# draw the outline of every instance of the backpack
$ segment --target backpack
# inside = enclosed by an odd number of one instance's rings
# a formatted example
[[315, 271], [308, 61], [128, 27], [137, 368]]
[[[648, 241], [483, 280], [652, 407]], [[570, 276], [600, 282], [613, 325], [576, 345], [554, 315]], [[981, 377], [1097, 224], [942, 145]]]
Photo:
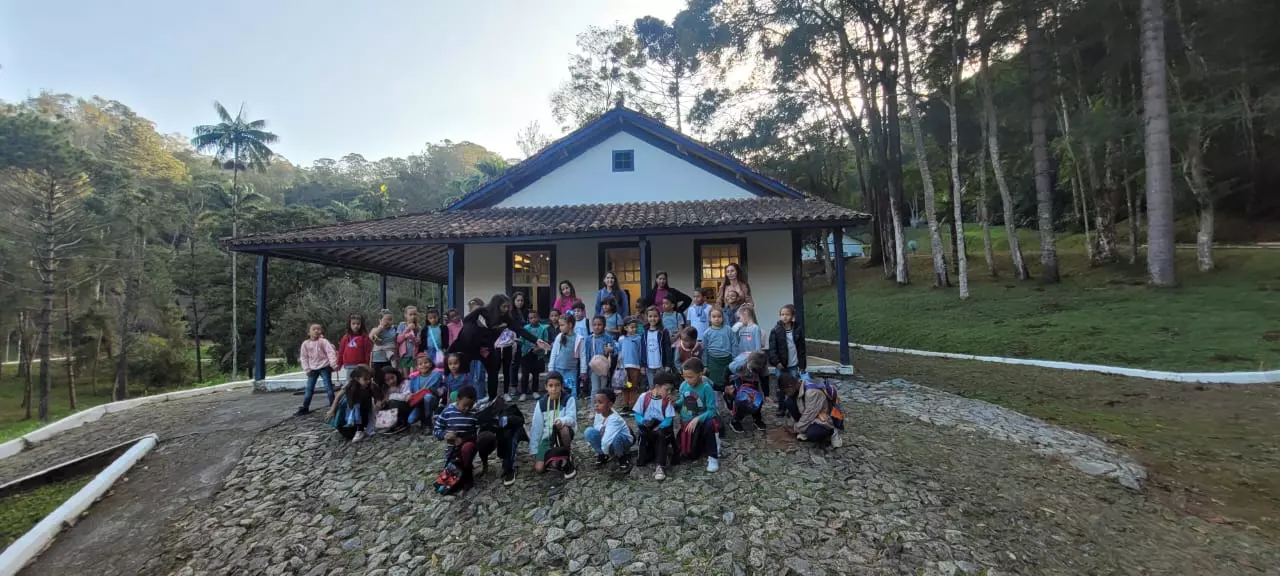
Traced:
[[[642, 399], [641, 412], [641, 418], [646, 414], [652, 398], [650, 393], [645, 393]], [[669, 396], [662, 398], [662, 411], [664, 415], [671, 404], [671, 400]]]
[[455, 448], [450, 448], [446, 455], [444, 468], [438, 475], [433, 485], [436, 492], [441, 495], [446, 495], [454, 491], [461, 480], [461, 472], [455, 460], [457, 455]]
[[824, 380], [816, 382], [809, 380], [806, 375], [804, 386], [805, 390], [814, 389], [822, 391], [827, 399], [833, 426], [838, 430], [844, 430], [844, 418], [840, 400], [837, 389], [831, 384]]
[[570, 464], [570, 451], [567, 447], [553, 446], [546, 451], [544, 463], [545, 469], [555, 471], [564, 471], [565, 467]]

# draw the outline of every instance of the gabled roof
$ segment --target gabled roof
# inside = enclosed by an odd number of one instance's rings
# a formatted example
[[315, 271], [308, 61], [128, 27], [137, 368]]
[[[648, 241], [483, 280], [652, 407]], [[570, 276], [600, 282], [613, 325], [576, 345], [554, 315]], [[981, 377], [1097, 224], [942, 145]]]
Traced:
[[509, 169], [502, 175], [447, 207], [446, 211], [491, 207], [577, 157], [590, 148], [619, 132], [626, 132], [654, 146], [734, 183], [750, 192], [762, 197], [805, 198], [805, 194], [751, 169], [738, 160], [684, 135], [650, 116], [624, 107], [616, 107], [598, 118], [551, 144], [541, 151]]

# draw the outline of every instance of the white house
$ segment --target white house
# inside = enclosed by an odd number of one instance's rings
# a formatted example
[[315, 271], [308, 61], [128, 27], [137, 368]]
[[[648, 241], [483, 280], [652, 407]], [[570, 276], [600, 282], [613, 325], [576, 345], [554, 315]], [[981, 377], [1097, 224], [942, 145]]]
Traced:
[[[564, 137], [443, 210], [368, 221], [351, 222], [249, 236], [223, 241], [227, 249], [259, 255], [259, 294], [265, 287], [268, 258], [292, 259], [440, 283], [453, 307], [472, 297], [524, 291], [540, 313], [549, 309], [559, 282], [569, 280], [590, 308], [605, 272], [613, 270], [633, 300], [646, 297], [656, 272], [665, 271], [672, 286], [685, 292], [718, 287], [726, 265], [737, 262], [745, 270], [762, 323], [769, 324], [782, 304], [795, 304], [803, 318], [801, 237], [804, 230], [832, 229], [833, 243], [842, 243], [842, 228], [864, 224], [869, 216], [804, 194], [761, 174], [641, 113], [619, 107]], [[845, 318], [843, 269], [837, 270], [839, 317]], [[258, 316], [258, 342], [265, 342], [266, 317]], [[841, 341], [847, 342], [847, 322], [842, 322]], [[258, 362], [263, 362], [266, 353], [260, 345]]]

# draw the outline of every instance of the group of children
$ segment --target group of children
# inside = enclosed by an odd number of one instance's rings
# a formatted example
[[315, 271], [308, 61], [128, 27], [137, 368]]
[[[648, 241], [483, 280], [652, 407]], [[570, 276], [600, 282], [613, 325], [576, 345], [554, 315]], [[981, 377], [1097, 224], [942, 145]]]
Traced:
[[[597, 456], [597, 468], [613, 463], [617, 471], [626, 473], [635, 465], [654, 465], [654, 479], [664, 480], [669, 467], [679, 461], [706, 458], [708, 473], [719, 470], [722, 424], [741, 434], [748, 417], [759, 431], [766, 428], [762, 414], [772, 378], [777, 378], [777, 416], [792, 418], [797, 440], [839, 445], [843, 418], [835, 388], [805, 376], [805, 338], [793, 305], [782, 306], [777, 323], [765, 338], [751, 304], [740, 303], [733, 290], [724, 295], [722, 306], [712, 306], [698, 290], [680, 313], [671, 294], [636, 315], [623, 317], [612, 295], [601, 297], [595, 316], [589, 318], [580, 299], [552, 311], [546, 325], [536, 312], [528, 312], [525, 328], [538, 340], [519, 339], [511, 345], [511, 372], [506, 372], [503, 398], [486, 392], [484, 375], [473, 375], [458, 354], [448, 354], [448, 343], [462, 331], [462, 316], [450, 309], [442, 323], [437, 310], [428, 310], [421, 325], [417, 308], [408, 307], [400, 324], [384, 309], [376, 327], [366, 332], [362, 316], [352, 315], [337, 348], [324, 339], [322, 327], [313, 323], [299, 353], [308, 378], [300, 414], [308, 413], [316, 382], [323, 381], [330, 407], [326, 418], [345, 437], [356, 443], [381, 428], [394, 435], [418, 423], [447, 444], [446, 461], [455, 477], [448, 490], [466, 489], [474, 480], [473, 460], [479, 455], [484, 470], [493, 451], [502, 450], [504, 484], [515, 482], [515, 446], [525, 437], [522, 418], [518, 422], [519, 434], [505, 434], [496, 426], [483, 426], [479, 412], [489, 405], [517, 401], [510, 392], [514, 380], [519, 402], [534, 400], [527, 437], [536, 472], [556, 471], [571, 479], [577, 472], [570, 449], [578, 425], [577, 400], [591, 397], [593, 423], [581, 434]], [[335, 394], [332, 373], [347, 384]], [[537, 341], [552, 342], [549, 355], [536, 345]], [[547, 372], [545, 389], [538, 389], [544, 368]], [[495, 377], [488, 390], [497, 390]], [[639, 459], [632, 463], [633, 446]], [[468, 306], [484, 305], [475, 299]]]

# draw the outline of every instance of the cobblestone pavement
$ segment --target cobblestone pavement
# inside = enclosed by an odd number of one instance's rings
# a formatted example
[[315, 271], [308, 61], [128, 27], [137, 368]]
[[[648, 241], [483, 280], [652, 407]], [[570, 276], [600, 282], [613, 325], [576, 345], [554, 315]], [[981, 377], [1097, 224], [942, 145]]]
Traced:
[[[844, 384], [849, 426], [843, 449], [824, 449], [798, 444], [771, 418], [768, 433], [727, 434], [721, 472], [708, 475], [700, 464], [678, 465], [661, 484], [644, 469], [622, 478], [585, 467], [575, 480], [535, 475], [523, 450], [517, 484], [501, 487], [495, 464], [473, 492], [444, 498], [429, 491], [442, 460], [441, 444], [420, 432], [347, 444], [316, 418], [291, 418], [257, 436], [211, 499], [196, 503], [167, 527], [139, 561], [141, 574], [295, 574], [299, 575], [538, 574], [962, 574], [1275, 574], [1280, 568], [1276, 546], [1246, 530], [1181, 516], [1108, 479], [1081, 474], [1060, 451], [1048, 459], [1035, 451], [1062, 445], [1046, 423], [1036, 442], [1020, 442], [1007, 413], [958, 405], [928, 389], [900, 384]], [[950, 425], [938, 426], [920, 419], [950, 411]], [[574, 453], [585, 465], [590, 453], [579, 439]], [[1008, 442], [991, 438], [991, 431], [1003, 429]]]

